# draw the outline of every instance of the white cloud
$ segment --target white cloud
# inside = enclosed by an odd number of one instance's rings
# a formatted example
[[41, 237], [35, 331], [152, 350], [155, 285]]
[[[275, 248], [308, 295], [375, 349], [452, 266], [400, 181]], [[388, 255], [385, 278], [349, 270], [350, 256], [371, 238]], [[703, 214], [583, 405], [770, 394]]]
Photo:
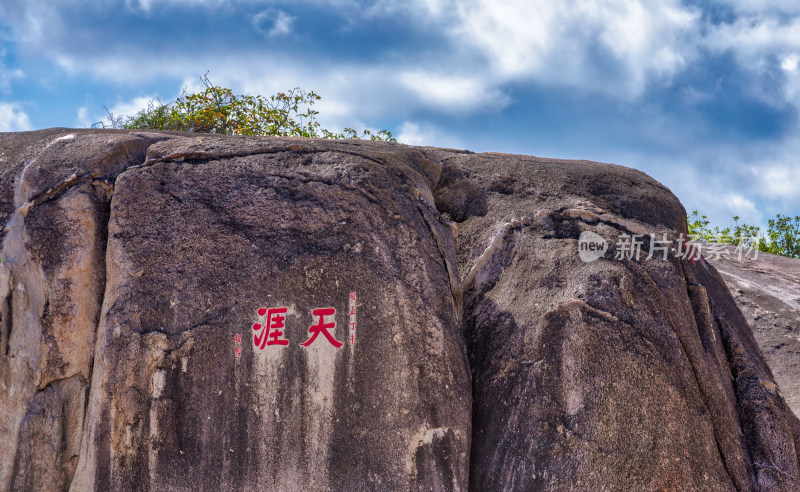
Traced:
[[722, 24], [711, 29], [705, 41], [707, 46], [718, 51], [731, 51], [743, 62], [748, 65], [767, 56], [773, 56], [800, 48], [800, 17], [796, 17], [789, 20], [783, 20], [778, 17], [765, 14], [758, 14], [739, 17], [735, 22]]
[[[113, 106], [108, 108], [108, 111], [116, 117], [124, 119], [127, 117], [136, 115], [141, 110], [147, 108], [151, 101], [157, 102], [156, 96], [150, 97], [138, 97], [125, 101], [119, 101]], [[90, 111], [89, 107], [85, 105], [78, 108], [75, 120], [75, 126], [78, 128], [89, 128], [95, 125], [99, 127], [108, 127], [111, 123], [108, 118], [108, 112], [104, 109], [101, 111]]]
[[[509, 98], [490, 82], [476, 75], [457, 76], [424, 71], [410, 64], [375, 64], [370, 66], [309, 57], [306, 63], [298, 63], [292, 54], [265, 52], [244, 52], [239, 56], [220, 57], [218, 53], [201, 53], [191, 58], [167, 54], [144, 65], [138, 57], [113, 57], [100, 55], [94, 58], [70, 58], [69, 65], [74, 72], [101, 72], [103, 76], [117, 83], [135, 85], [156, 77], [182, 80], [182, 85], [175, 84], [175, 94], [161, 100], [166, 103], [180, 96], [180, 87], [185, 87], [190, 94], [205, 89], [198, 77], [210, 69], [209, 77], [212, 83], [233, 89], [235, 93], [267, 95], [297, 87], [317, 92], [323, 98], [313, 107], [320, 112], [319, 123], [332, 130], [340, 130], [345, 127], [361, 128], [375, 125], [377, 121], [399, 122], [409, 118], [412, 113], [433, 108], [446, 110], [457, 114], [462, 111], [493, 110], [508, 104]], [[152, 95], [116, 104], [111, 110], [116, 114], [131, 115], [145, 106]]]
[[[750, 86], [752, 94], [768, 103], [779, 106], [789, 103], [800, 109], [800, 73], [797, 69], [800, 55], [800, 15], [788, 19], [769, 11], [743, 15], [733, 22], [714, 26], [704, 40], [705, 45], [715, 53], [733, 53], [742, 68], [751, 73], [753, 80]], [[759, 6], [761, 2], [749, 2]]]
[[10, 86], [11, 81], [16, 78], [24, 78], [24, 73], [21, 69], [17, 69], [9, 70], [0, 62], [0, 92], [8, 93]]
[[126, 101], [119, 101], [102, 114], [94, 114], [89, 117], [88, 112], [85, 107], [81, 107], [78, 112], [78, 122], [82, 127], [91, 126], [96, 123], [101, 123], [101, 126], [109, 126], [111, 123], [108, 118], [110, 114], [114, 115], [115, 119], [120, 118], [123, 124], [127, 117], [134, 117], [139, 111], [147, 109], [152, 105], [161, 103], [168, 101], [162, 101], [156, 96], [139, 96]]
[[791, 72], [795, 72], [798, 67], [798, 61], [800, 61], [800, 56], [796, 53], [792, 53], [783, 57], [781, 61], [781, 67], [784, 71]]
[[626, 155], [610, 156], [606, 160], [631, 166], [646, 172], [661, 182], [680, 198], [689, 213], [696, 209], [708, 215], [713, 225], [730, 226], [733, 215], [738, 215], [744, 223], [766, 227], [766, 220], [778, 213], [800, 215], [800, 137], [788, 137], [780, 141], [750, 142], [740, 147], [730, 146], [721, 147], [717, 144], [697, 145], [678, 153], [667, 155], [656, 155], [649, 153], [634, 153]]
[[402, 143], [419, 146], [424, 145], [431, 145], [427, 142], [431, 141], [430, 134], [431, 132], [423, 130], [418, 123], [407, 121], [401, 125], [400, 130], [396, 137], [397, 140]]
[[[780, 199], [799, 199], [800, 183], [800, 158], [796, 152], [787, 152], [788, 149], [782, 149], [781, 156], [774, 162], [768, 162], [751, 169], [755, 182], [758, 183], [758, 188], [762, 196]], [[795, 150], [800, 150], [800, 145], [794, 145]]]
[[[335, 9], [353, 23], [369, 23], [376, 17], [384, 17], [413, 26], [421, 32], [438, 34], [446, 44], [440, 49], [422, 54], [409, 54], [394, 60], [395, 76], [437, 68], [459, 67], [461, 73], [429, 76], [434, 94], [444, 95], [444, 101], [467, 100], [461, 95], [474, 83], [481, 96], [498, 97], [505, 84], [518, 81], [534, 81], [546, 84], [571, 87], [590, 92], [602, 92], [626, 99], [637, 98], [651, 84], [667, 81], [694, 60], [700, 30], [698, 14], [676, 0], [649, 2], [641, 0], [552, 1], [545, 0], [380, 0], [369, 2], [350, 0], [297, 0], [303, 3]], [[80, 47], [66, 41], [73, 35], [61, 12], [69, 8], [66, 0], [54, 0], [53, 8], [43, 9], [22, 0], [7, 0], [9, 5], [0, 9], [14, 27], [18, 42], [53, 59], [70, 72], [88, 70], [93, 74], [114, 79], [133, 64], [140, 71], [143, 57], [150, 54], [131, 52], [129, 43], [111, 39], [88, 40]], [[269, 0], [124, 0], [133, 10], [148, 11], [165, 6], [230, 9], [277, 3]], [[282, 10], [270, 7], [249, 18], [254, 27], [268, 36], [286, 36], [293, 32], [295, 18]], [[175, 51], [164, 56], [171, 63], [185, 64], [197, 58], [197, 52]], [[412, 82], [410, 87], [431, 104], [436, 102]], [[236, 57], [240, 64], [250, 63], [251, 54], [241, 51]], [[292, 63], [314, 64], [314, 59], [300, 55]], [[453, 97], [441, 85], [454, 82]], [[104, 45], [103, 55], [89, 46]], [[159, 65], [160, 61], [148, 59], [146, 65]]]
[[150, 12], [153, 6], [170, 6], [174, 5], [196, 7], [219, 7], [228, 5], [232, 2], [229, 0], [125, 0], [125, 4], [132, 9], [139, 9], [145, 12]]
[[731, 216], [747, 217], [755, 223], [760, 223], [762, 219], [762, 214], [761, 214], [753, 201], [748, 199], [739, 193], [731, 192], [723, 194], [722, 201], [727, 208], [729, 213], [734, 214]]
[[[712, 4], [728, 4], [741, 16], [733, 24], [706, 25], [698, 10], [678, 0], [649, 1], [645, 0], [566, 0], [559, 2], [542, 0], [380, 0], [366, 2], [355, 0], [299, 0], [292, 2], [334, 9], [353, 23], [369, 23], [376, 17], [392, 18], [428, 34], [437, 32], [447, 44], [432, 52], [407, 54], [397, 61], [394, 77], [426, 70], [439, 64], [441, 71], [453, 66], [473, 76], [438, 74], [433, 81], [455, 82], [454, 93], [464, 93], [463, 78], [480, 79], [482, 94], [496, 96], [508, 83], [527, 82], [607, 94], [626, 100], [637, 99], [652, 85], [666, 83], [697, 60], [703, 50], [733, 51], [744, 67], [791, 66], [791, 55], [800, 52], [800, 17], [785, 18], [800, 13], [800, 5], [794, 0], [715, 0]], [[92, 40], [90, 31], [81, 47], [67, 41], [74, 37], [65, 12], [95, 5], [89, 0], [54, 0], [47, 10], [28, 0], [3, 0], [0, 14], [14, 30], [16, 42], [26, 50], [48, 56], [70, 72], [89, 71], [94, 75], [119, 80], [132, 64], [141, 68], [144, 53], [136, 53], [127, 41], [104, 38]], [[260, 5], [268, 7], [249, 18], [253, 26], [267, 36], [286, 36], [293, 32], [296, 19], [273, 5], [290, 2], [271, 0], [115, 0], [110, 7], [125, 5], [134, 10], [148, 12], [167, 7], [249, 10]], [[188, 65], [198, 53], [177, 49], [163, 57], [180, 65]], [[240, 64], [248, 64], [253, 55], [242, 50], [236, 57]], [[299, 56], [292, 63], [314, 64], [310, 57]], [[159, 71], [144, 68], [142, 78], [149, 78]], [[147, 60], [147, 65], [161, 65], [160, 60]], [[432, 87], [434, 93], [441, 94], [441, 85]], [[445, 90], [445, 99], [466, 99], [449, 96]], [[796, 97], [794, 89], [785, 96]], [[420, 97], [426, 96], [412, 85]]]
[[495, 71], [510, 78], [530, 78], [547, 83], [566, 84], [590, 91], [599, 90], [627, 98], [639, 96], [650, 82], [668, 79], [684, 68], [694, 56], [693, 40], [697, 32], [699, 16], [676, 0], [657, 2], [642, 2], [634, 0], [601, 0], [590, 2], [574, 0], [559, 2], [544, 0], [517, 0], [502, 2], [487, 0], [471, 0], [457, 5], [459, 23], [450, 31], [458, 40], [472, 45], [485, 54]]
[[686, 86], [680, 90], [681, 97], [686, 104], [691, 105], [695, 105], [705, 103], [713, 100], [714, 98], [713, 94], [705, 91], [702, 91], [690, 86]]
[[406, 121], [401, 124], [399, 131], [395, 136], [398, 142], [410, 145], [421, 146], [449, 147], [450, 148], [465, 148], [464, 144], [462, 140], [430, 123], [419, 123], [411, 121]]
[[259, 32], [267, 35], [271, 37], [275, 37], [284, 36], [292, 33], [293, 28], [293, 24], [296, 18], [281, 10], [275, 9], [268, 9], [255, 14], [252, 18], [251, 22], [254, 28]]
[[[75, 128], [91, 128], [96, 126], [99, 127], [106, 127], [110, 125], [108, 118], [108, 114], [104, 110], [91, 112], [88, 106], [81, 106], [76, 113], [75, 124]], [[118, 116], [128, 116], [121, 113], [114, 113]]]
[[39, 48], [45, 48], [50, 40], [58, 38], [66, 32], [60, 9], [69, 7], [56, 0], [46, 8], [36, 2], [31, 2], [27, 0], [4, 0], [0, 5], [0, 19], [14, 30], [15, 40], [18, 44]]
[[449, 110], [473, 110], [479, 108], [492, 107], [496, 109], [501, 109], [507, 105], [510, 99], [487, 80], [474, 75], [468, 76], [463, 76], [435, 73], [416, 69], [399, 74], [399, 79], [405, 86], [413, 91], [419, 99], [429, 106]]
[[0, 131], [4, 132], [32, 130], [32, 126], [28, 116], [20, 107], [18, 103], [0, 102]]
[[20, 68], [8, 69], [4, 63], [4, 59], [7, 54], [5, 50], [0, 50], [0, 92], [4, 93], [8, 93], [11, 81], [16, 78], [24, 78], [24, 73]]
[[78, 109], [76, 120], [77, 127], [82, 128], [86, 128], [91, 127], [94, 122], [90, 119], [87, 106], [83, 106]]
[[[405, 17], [423, 30], [441, 32], [453, 43], [453, 51], [442, 56], [453, 61], [455, 55], [474, 65], [474, 55], [481, 56], [484, 67], [473, 67], [477, 71], [490, 72], [496, 84], [519, 80], [535, 80], [546, 84], [567, 85], [591, 92], [602, 91], [625, 99], [638, 98], [651, 83], [667, 81], [695, 59], [701, 31], [699, 11], [682, 5], [680, 0], [653, 2], [637, 0], [558, 1], [544, 0], [379, 0], [362, 7], [355, 3], [350, 16], [368, 20], [374, 17]], [[344, 0], [303, 0], [307, 3], [338, 5]]]

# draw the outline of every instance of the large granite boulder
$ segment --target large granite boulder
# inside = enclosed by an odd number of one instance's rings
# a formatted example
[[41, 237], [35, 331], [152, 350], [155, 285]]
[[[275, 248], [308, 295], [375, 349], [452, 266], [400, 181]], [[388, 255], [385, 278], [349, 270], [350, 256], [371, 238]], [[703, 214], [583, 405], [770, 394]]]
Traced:
[[[690, 260], [662, 244], [680, 245], [686, 211], [667, 189], [640, 172], [612, 165], [369, 142], [53, 129], [39, 132], [0, 134], [0, 213], [4, 227], [0, 271], [0, 447], [0, 490], [604, 490], [798, 490], [800, 423], [786, 405], [745, 320], [715, 269], [702, 259]], [[630, 234], [642, 234], [642, 256], [616, 259], [612, 248], [591, 258], [579, 253], [579, 237], [614, 244]]]

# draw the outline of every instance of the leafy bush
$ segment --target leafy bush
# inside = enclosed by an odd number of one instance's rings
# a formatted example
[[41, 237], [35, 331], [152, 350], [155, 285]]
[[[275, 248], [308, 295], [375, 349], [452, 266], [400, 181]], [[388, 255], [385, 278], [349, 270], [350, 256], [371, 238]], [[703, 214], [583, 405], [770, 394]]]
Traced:
[[184, 94], [173, 103], [163, 104], [159, 101], [150, 101], [149, 106], [132, 117], [113, 115], [107, 108], [109, 125], [114, 128], [170, 130], [192, 132], [227, 134], [337, 138], [367, 138], [374, 140], [397, 142], [390, 131], [382, 130], [375, 133], [365, 130], [360, 134], [351, 127], [338, 134], [322, 128], [315, 118], [319, 113], [311, 108], [321, 97], [315, 93], [296, 88], [267, 97], [246, 95], [237, 95], [230, 89], [214, 85], [205, 74], [201, 79], [206, 89], [194, 94]]
[[800, 215], [793, 218], [779, 214], [773, 219], [769, 219], [766, 235], [762, 235], [760, 227], [743, 224], [739, 225], [739, 216], [733, 217], [734, 227], [728, 227], [721, 229], [715, 225], [713, 229], [709, 227], [710, 222], [707, 216], [695, 210], [687, 218], [689, 235], [695, 240], [730, 244], [756, 248], [760, 251], [795, 258], [800, 258]]
[[778, 214], [775, 219], [769, 219], [769, 225], [767, 233], [768, 243], [768, 247], [767, 252], [795, 258], [800, 258], [800, 216], [791, 217]]

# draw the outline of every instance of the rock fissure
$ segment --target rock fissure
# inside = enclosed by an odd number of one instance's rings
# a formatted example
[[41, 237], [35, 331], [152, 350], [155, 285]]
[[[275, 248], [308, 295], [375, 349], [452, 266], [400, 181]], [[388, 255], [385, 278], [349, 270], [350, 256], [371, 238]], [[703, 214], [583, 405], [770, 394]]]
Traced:
[[[4, 310], [2, 314], [2, 323], [4, 339], [4, 355], [8, 357], [10, 349], [10, 342], [12, 334], [13, 324], [13, 288], [8, 288], [8, 292], [6, 297], [4, 300]], [[9, 283], [14, 282], [9, 269]]]
[[[703, 396], [703, 402], [711, 422], [715, 445], [723, 466], [733, 486], [740, 492], [746, 490], [738, 481], [736, 477], [730, 468], [729, 459], [721, 444], [718, 428], [718, 422], [716, 422], [715, 414], [710, 407], [708, 403], [708, 396], [700, 380], [694, 361], [690, 357], [684, 344], [676, 331], [676, 336], [678, 337], [685, 354], [690, 364], [699, 390]], [[671, 322], [674, 330], [674, 324]], [[687, 296], [689, 295], [687, 290]]]
[[32, 198], [23, 204], [18, 210], [18, 211], [23, 217], [27, 215], [33, 207], [59, 196], [71, 189], [82, 184], [92, 180], [93, 178], [92, 174], [87, 174], [80, 176], [74, 174], [54, 187]]
[[800, 477], [790, 474], [786, 472], [779, 467], [773, 464], [765, 464], [757, 462], [753, 462], [754, 466], [759, 468], [771, 470], [777, 472], [787, 478], [794, 480], [800, 479]]
[[[702, 397], [701, 400], [710, 424], [716, 449], [725, 472], [732, 485], [739, 491], [746, 490], [731, 469], [729, 462], [730, 458], [724, 450], [719, 433], [719, 423], [714, 412], [709, 403], [710, 397], [701, 377], [697, 363], [690, 353], [675, 321], [670, 310], [666, 306], [664, 296], [656, 294], [657, 301], [663, 308], [670, 327], [681, 348], [683, 354], [691, 369], [696, 387]], [[648, 282], [654, 291], [658, 292], [658, 286], [648, 274], [644, 274], [643, 278]], [[683, 276], [683, 280], [688, 283], [688, 279], [679, 259], [678, 264], [682, 266], [679, 270]], [[629, 263], [625, 262], [629, 271], [634, 271]], [[690, 299], [690, 293], [687, 286], [686, 297]], [[699, 320], [695, 320], [696, 325]]]
[[550, 212], [550, 217], [556, 220], [578, 220], [585, 223], [594, 225], [600, 223], [610, 226], [622, 232], [626, 232], [632, 235], [638, 235], [649, 238], [651, 233], [643, 225], [633, 219], [620, 218], [601, 212], [597, 212], [584, 209], [566, 208]]
[[60, 183], [55, 187], [48, 190], [32, 198], [26, 202], [17, 210], [23, 217], [27, 215], [32, 208], [43, 203], [57, 198], [64, 194], [73, 188], [89, 182], [103, 187], [108, 194], [112, 194], [114, 186], [114, 179], [106, 177], [97, 177], [89, 173], [81, 176], [73, 175]]
[[[737, 482], [736, 478], [732, 472], [729, 466], [728, 462], [726, 458], [726, 454], [723, 449], [720, 441], [715, 430], [714, 436], [714, 440], [718, 455], [719, 455], [726, 473], [732, 484], [738, 492], [743, 492], [747, 489], [740, 486]], [[713, 415], [711, 418], [713, 419]]]
[[[735, 396], [737, 400], [739, 428], [743, 430], [744, 448], [753, 467], [753, 480], [754, 484], [767, 490], [773, 490], [767, 484], [772, 479], [763, 477], [760, 470], [780, 471], [782, 476], [793, 479], [794, 489], [800, 486], [800, 477], [787, 473], [774, 464], [774, 444], [769, 441], [770, 426], [774, 426], [772, 411], [765, 409], [771, 406], [763, 397], [761, 393], [765, 390], [769, 392], [768, 384], [774, 387], [773, 383], [764, 381], [759, 377], [753, 367], [749, 367], [742, 345], [737, 339], [726, 317], [722, 313], [714, 312], [715, 323], [719, 328], [723, 346], [729, 366]], [[773, 466], [755, 468], [761, 460], [768, 460]], [[795, 467], [799, 463], [795, 457]], [[758, 407], [765, 408], [759, 412]]]
[[91, 355], [89, 361], [87, 384], [87, 396], [85, 404], [88, 408], [88, 395], [91, 391], [91, 385], [95, 362], [96, 347], [102, 316], [102, 311], [105, 305], [106, 295], [106, 291], [109, 275], [109, 267], [107, 258], [110, 239], [109, 228], [112, 210], [111, 202], [113, 195], [115, 180], [108, 181], [104, 180], [94, 180], [92, 184], [97, 183], [106, 191], [107, 201], [104, 203], [105, 207], [103, 215], [106, 220], [101, 224], [102, 228], [99, 232], [98, 236], [102, 238], [103, 242], [102, 248], [98, 251], [97, 259], [99, 270], [102, 274], [99, 279], [98, 291], [100, 296], [96, 303], [99, 307], [94, 325]]
[[131, 168], [139, 168], [152, 166], [160, 162], [187, 162], [223, 160], [238, 158], [254, 157], [260, 155], [271, 155], [284, 153], [305, 154], [314, 154], [327, 151], [339, 154], [348, 155], [368, 160], [380, 165], [385, 166], [387, 162], [375, 157], [356, 152], [341, 149], [331, 150], [320, 148], [307, 147], [296, 145], [290, 145], [290, 146], [271, 149], [266, 149], [243, 152], [219, 153], [193, 152], [184, 152], [146, 159], [141, 165], [131, 166]]
[[[511, 221], [507, 222], [500, 228], [491, 241], [472, 266], [462, 282], [462, 288], [465, 292], [468, 290], [473, 290], [477, 292], [481, 287], [475, 283], [482, 283], [488, 280], [488, 269], [493, 258], [506, 244], [506, 240], [513, 230], [519, 229], [522, 223], [517, 219], [511, 219]], [[497, 278], [502, 272], [502, 267], [490, 277]], [[482, 278], [487, 276], [487, 279]]]
[[[426, 215], [422, 205], [422, 200], [416, 200], [417, 208], [435, 243], [444, 267], [445, 272], [448, 277], [448, 282], [451, 296], [456, 317], [463, 332], [463, 296], [461, 286], [458, 282], [458, 273], [453, 271], [442, 245], [442, 241], [439, 235], [430, 222]], [[455, 246], [453, 245], [453, 253], [455, 253]]]

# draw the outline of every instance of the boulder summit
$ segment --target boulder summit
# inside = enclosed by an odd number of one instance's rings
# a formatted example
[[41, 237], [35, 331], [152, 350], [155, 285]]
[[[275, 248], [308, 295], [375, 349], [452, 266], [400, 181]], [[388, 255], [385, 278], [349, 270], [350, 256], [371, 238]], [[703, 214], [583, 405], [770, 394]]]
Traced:
[[[361, 141], [204, 135], [131, 131], [49, 129], [37, 132], [0, 134], [0, 320], [0, 490], [143, 491], [253, 490], [289, 491], [528, 490], [800, 490], [800, 422], [788, 408], [746, 321], [715, 267], [685, 248], [686, 211], [668, 189], [641, 172], [617, 165]], [[581, 236], [593, 245], [581, 255]]]

